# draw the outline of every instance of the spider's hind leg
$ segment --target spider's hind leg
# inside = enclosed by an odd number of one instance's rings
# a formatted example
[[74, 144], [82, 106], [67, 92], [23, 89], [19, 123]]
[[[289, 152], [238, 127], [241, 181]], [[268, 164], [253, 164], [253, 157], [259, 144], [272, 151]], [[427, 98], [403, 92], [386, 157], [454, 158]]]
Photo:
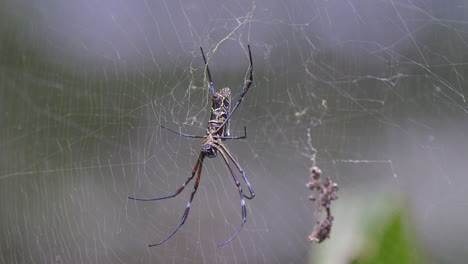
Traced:
[[214, 96], [216, 91], [213, 80], [212, 79], [211, 75], [206, 58], [203, 50], [201, 46], [200, 48], [202, 55], [206, 68], [206, 70], [208, 77], [210, 85], [210, 92], [211, 96]]
[[162, 125], [160, 126], [172, 132], [181, 136], [193, 138], [204, 138], [204, 136], [194, 135], [183, 133], [170, 128], [166, 127]]

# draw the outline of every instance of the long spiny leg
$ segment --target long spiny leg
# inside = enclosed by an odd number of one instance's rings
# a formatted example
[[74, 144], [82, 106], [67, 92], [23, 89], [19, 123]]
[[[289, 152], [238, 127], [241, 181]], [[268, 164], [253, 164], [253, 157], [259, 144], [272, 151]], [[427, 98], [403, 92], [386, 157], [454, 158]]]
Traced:
[[170, 128], [166, 127], [162, 125], [160, 126], [172, 132], [181, 136], [193, 138], [204, 138], [204, 136], [194, 135], [184, 133], [180, 132], [177, 131]]
[[201, 176], [202, 169], [204, 156], [202, 155], [201, 155], [199, 160], [200, 160], [199, 164], [197, 177], [190, 198], [183, 215], [176, 229], [165, 239], [158, 243], [147, 245], [150, 247], [157, 246], [162, 244], [169, 240], [169, 239], [175, 235], [185, 222], [188, 217], [192, 201], [193, 201], [194, 196], [197, 191], [199, 184]]
[[210, 85], [210, 90], [211, 96], [214, 96], [215, 92], [216, 92], [215, 88], [214, 83], [212, 80], [211, 74], [209, 70], [208, 64], [204, 53], [202, 47], [200, 47], [201, 52], [203, 57], [206, 68], [206, 70], [208, 77]]
[[250, 47], [250, 45], [248, 45], [249, 57], [250, 62], [249, 71], [249, 76], [247, 80], [245, 80], [243, 89], [240, 95], [238, 100], [222, 124], [218, 127], [218, 131], [224, 126], [231, 117], [232, 115], [236, 110], [242, 101], [245, 95], [248, 91], [253, 81], [253, 65], [251, 52]]
[[219, 146], [227, 155], [235, 165], [241, 174], [249, 190], [250, 194], [250, 196], [245, 195], [243, 196], [248, 199], [252, 199], [256, 196], [255, 195], [254, 191], [250, 183], [247, 178], [245, 173], [243, 169], [240, 165], [228, 150], [223, 144], [219, 144]]
[[243, 191], [239, 181], [237, 177], [234, 173], [231, 167], [225, 154], [223, 149], [219, 149], [219, 151], [225, 162], [233, 178], [235, 183], [238, 188], [239, 193], [241, 202], [242, 218], [242, 222], [237, 229], [233, 235], [228, 239], [222, 243], [217, 245], [219, 247], [223, 246], [230, 242], [237, 236], [244, 226], [246, 222], [247, 218], [247, 214], [244, 197]]
[[200, 153], [199, 157], [190, 176], [188, 178], [183, 184], [183, 185], [178, 188], [173, 194], [166, 196], [155, 198], [142, 198], [128, 197], [129, 199], [141, 201], [152, 201], [165, 199], [174, 197], [181, 193], [184, 189], [187, 184], [193, 179], [196, 173], [196, 172], [201, 170], [201, 164], [203, 159], [203, 155], [204, 154]]

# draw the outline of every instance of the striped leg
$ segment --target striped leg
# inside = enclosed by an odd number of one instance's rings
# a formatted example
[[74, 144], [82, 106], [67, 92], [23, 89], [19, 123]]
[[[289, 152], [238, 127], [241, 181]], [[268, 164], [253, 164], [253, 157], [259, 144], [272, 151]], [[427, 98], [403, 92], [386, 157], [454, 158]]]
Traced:
[[162, 244], [169, 240], [169, 239], [175, 235], [185, 222], [188, 216], [190, 209], [194, 196], [197, 191], [199, 184], [200, 181], [203, 162], [204, 156], [200, 154], [198, 172], [196, 180], [190, 198], [183, 215], [176, 229], [165, 239], [158, 243], [147, 245], [150, 247], [157, 246]]
[[247, 212], [246, 210], [244, 196], [242, 188], [240, 183], [237, 177], [234, 173], [229, 163], [225, 153], [223, 149], [219, 149], [219, 152], [223, 158], [233, 178], [235, 183], [238, 188], [241, 202], [242, 218], [242, 222], [239, 226], [234, 234], [228, 239], [222, 243], [217, 245], [219, 247], [223, 246], [229, 243], [230, 242], [237, 236], [244, 226], [246, 222], [247, 218]]
[[177, 189], [172, 195], [164, 196], [165, 197], [151, 198], [142, 198], [128, 197], [129, 199], [141, 201], [152, 201], [165, 199], [174, 197], [181, 193], [184, 189], [187, 184], [193, 179], [197, 171], [201, 171], [201, 167], [203, 159], [204, 158], [202, 153], [200, 153], [199, 157], [195, 165], [191, 175], [188, 178], [184, 183], [184, 184]]

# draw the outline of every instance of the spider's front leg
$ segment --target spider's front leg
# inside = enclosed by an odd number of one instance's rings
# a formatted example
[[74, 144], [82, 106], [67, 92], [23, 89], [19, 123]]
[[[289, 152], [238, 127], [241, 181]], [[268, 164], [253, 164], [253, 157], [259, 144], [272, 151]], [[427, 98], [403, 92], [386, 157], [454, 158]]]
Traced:
[[219, 247], [223, 246], [227, 244], [233, 240], [239, 233], [243, 228], [247, 220], [247, 212], [244, 199], [245, 195], [243, 194], [243, 190], [239, 181], [237, 177], [234, 173], [231, 167], [224, 151], [223, 148], [220, 148], [219, 151], [225, 163], [229, 170], [238, 189], [240, 197], [241, 207], [242, 217], [242, 221], [241, 223], [233, 235], [228, 239], [222, 243], [217, 245]]
[[174, 236], [179, 230], [185, 222], [188, 217], [193, 199], [196, 193], [200, 182], [203, 163], [204, 158], [203, 154], [200, 154], [199, 164], [197, 176], [189, 201], [178, 225], [176, 228], [168, 237], [161, 241], [155, 244], [151, 244], [147, 247], [151, 247], [160, 245], [164, 243]]
[[223, 144], [219, 144], [219, 148], [225, 152], [226, 154], [235, 165], [241, 174], [249, 190], [250, 194], [250, 196], [244, 195], [245, 198], [249, 199], [249, 200], [254, 198], [255, 197], [255, 193], [253, 189], [253, 188], [248, 180], [246, 175], [243, 169], [237, 161]]
[[166, 196], [155, 198], [142, 198], [128, 197], [129, 199], [141, 201], [150, 201], [161, 200], [175, 197], [179, 194], [184, 190], [186, 185], [192, 180], [197, 172], [201, 170], [202, 164], [204, 158], [203, 153], [200, 153], [199, 157], [190, 176], [188, 178], [183, 184], [183, 185], [178, 188], [173, 194]]

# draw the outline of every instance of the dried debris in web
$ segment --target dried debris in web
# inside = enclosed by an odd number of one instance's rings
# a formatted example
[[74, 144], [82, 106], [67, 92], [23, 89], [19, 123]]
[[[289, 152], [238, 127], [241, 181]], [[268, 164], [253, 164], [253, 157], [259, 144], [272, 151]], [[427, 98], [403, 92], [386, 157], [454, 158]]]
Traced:
[[[330, 235], [334, 218], [331, 213], [331, 201], [338, 199], [337, 193], [339, 188], [337, 184], [331, 180], [328, 175], [323, 182], [321, 179], [321, 169], [316, 166], [310, 167], [310, 175], [311, 173], [310, 181], [306, 185], [310, 190], [318, 192], [318, 197], [313, 194], [309, 195], [309, 200], [314, 201], [318, 200], [318, 204], [314, 215], [317, 220], [312, 233], [308, 238], [309, 240], [317, 243], [321, 243], [325, 239], [330, 237]], [[326, 212], [326, 215], [324, 219], [320, 220], [324, 208]]]
[[[314, 215], [316, 223], [311, 234], [308, 238], [311, 241], [319, 243], [330, 237], [332, 227], [332, 223], [334, 219], [331, 212], [331, 202], [338, 199], [337, 193], [339, 189], [338, 184], [332, 181], [328, 175], [322, 182], [322, 172], [320, 168], [316, 166], [316, 160], [317, 150], [312, 146], [311, 140], [310, 127], [307, 130], [307, 146], [310, 152], [309, 154], [302, 153], [312, 161], [312, 165], [309, 169], [310, 175], [310, 179], [306, 186], [311, 190], [316, 192], [316, 195], [312, 193], [309, 197], [309, 200], [318, 202]], [[325, 208], [326, 213], [325, 218], [322, 219], [322, 214]]]

